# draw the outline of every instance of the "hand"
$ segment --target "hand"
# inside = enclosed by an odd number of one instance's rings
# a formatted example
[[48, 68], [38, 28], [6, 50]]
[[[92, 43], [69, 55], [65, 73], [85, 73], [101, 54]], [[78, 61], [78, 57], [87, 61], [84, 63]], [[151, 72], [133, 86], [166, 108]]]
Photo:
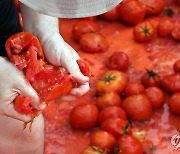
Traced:
[[21, 10], [23, 18], [25, 31], [31, 32], [32, 33], [36, 36], [38, 37], [42, 46], [46, 57], [49, 63], [50, 63], [57, 66], [61, 66], [65, 68], [72, 76], [78, 84], [79, 86], [73, 89], [72, 89], [71, 93], [72, 95], [81, 96], [86, 93], [89, 89], [89, 78], [83, 75], [80, 70], [78, 65], [75, 61], [81, 58], [79, 56], [74, 49], [65, 42], [59, 33], [59, 24], [58, 19], [53, 17], [47, 16], [36, 11], [32, 9], [21, 3], [20, 4]]
[[13, 101], [16, 97], [17, 95], [21, 94], [25, 96], [29, 96], [33, 98], [34, 98], [34, 102], [31, 104], [33, 108], [40, 111], [40, 110], [44, 109], [44, 106], [41, 106], [39, 103], [39, 98], [35, 91], [25, 79], [25, 78], [22, 72], [17, 69], [13, 64], [6, 59], [1, 57], [0, 58], [0, 102], [0, 115], [6, 116], [20, 120], [24, 122], [29, 122], [31, 119], [30, 115], [23, 115], [19, 113], [15, 110]]

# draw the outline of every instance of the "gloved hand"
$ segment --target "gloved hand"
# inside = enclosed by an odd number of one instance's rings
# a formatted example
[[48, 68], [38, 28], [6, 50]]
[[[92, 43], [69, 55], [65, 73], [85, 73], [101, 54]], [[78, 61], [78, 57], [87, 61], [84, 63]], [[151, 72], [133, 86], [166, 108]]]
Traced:
[[31, 104], [33, 108], [39, 110], [39, 111], [45, 108], [45, 106], [39, 104], [39, 98], [35, 91], [25, 79], [25, 78], [22, 72], [16, 68], [17, 67], [6, 59], [2, 57], [0, 57], [0, 115], [6, 116], [20, 120], [24, 122], [29, 122], [31, 119], [30, 115], [23, 115], [19, 113], [15, 110], [13, 101], [16, 97], [17, 95], [21, 94], [25, 96], [29, 96], [33, 98], [34, 98], [34, 100], [33, 104]]
[[57, 66], [61, 66], [65, 68], [72, 76], [79, 85], [77, 88], [72, 89], [71, 94], [73, 95], [80, 96], [86, 93], [89, 89], [89, 79], [88, 77], [83, 75], [80, 70], [78, 65], [75, 60], [81, 59], [80, 58], [76, 51], [70, 46], [65, 42], [59, 33], [59, 27], [58, 18], [48, 16], [40, 13], [32, 9], [21, 3], [20, 4], [21, 10], [23, 18], [25, 32], [26, 31], [33, 33], [36, 37], [37, 36], [43, 48], [46, 58], [48, 61], [50, 63]]

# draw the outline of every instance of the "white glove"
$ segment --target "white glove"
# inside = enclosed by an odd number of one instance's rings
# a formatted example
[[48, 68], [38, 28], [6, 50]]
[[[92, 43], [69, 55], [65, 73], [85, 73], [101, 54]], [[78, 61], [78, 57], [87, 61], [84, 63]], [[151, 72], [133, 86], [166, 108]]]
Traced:
[[20, 4], [21, 10], [23, 18], [25, 32], [26, 31], [33, 33], [36, 37], [37, 36], [43, 48], [46, 58], [48, 61], [50, 63], [57, 66], [61, 66], [65, 68], [71, 75], [79, 85], [77, 88], [72, 89], [71, 93], [72, 95], [81, 96], [86, 93], [89, 89], [89, 79], [88, 77], [83, 75], [80, 70], [76, 60], [80, 59], [80, 58], [76, 51], [70, 46], [65, 42], [59, 33], [59, 27], [58, 18], [48, 16], [40, 13], [32, 9], [21, 3]]
[[25, 96], [29, 96], [33, 98], [34, 98], [34, 102], [31, 104], [33, 108], [37, 110], [41, 110], [44, 109], [44, 106], [40, 105], [39, 102], [39, 98], [35, 91], [25, 79], [25, 78], [22, 72], [15, 66], [10, 62], [6, 59], [2, 57], [0, 57], [0, 115], [6, 116], [20, 120], [24, 122], [29, 122], [31, 119], [30, 115], [23, 115], [19, 113], [15, 110], [13, 101], [16, 97], [17, 95], [21, 94]]

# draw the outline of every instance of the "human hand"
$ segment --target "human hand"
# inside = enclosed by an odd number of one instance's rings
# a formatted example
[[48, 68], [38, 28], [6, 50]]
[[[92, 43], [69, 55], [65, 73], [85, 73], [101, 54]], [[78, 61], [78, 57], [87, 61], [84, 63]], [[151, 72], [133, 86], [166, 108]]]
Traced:
[[29, 96], [33, 98], [34, 100], [31, 105], [33, 108], [40, 111], [44, 109], [45, 107], [44, 105], [40, 105], [39, 102], [39, 98], [35, 91], [25, 79], [25, 78], [22, 72], [16, 68], [13, 64], [6, 59], [2, 57], [0, 57], [0, 82], [0, 115], [6, 116], [23, 121], [24, 122], [28, 122], [31, 120], [31, 116], [29, 115], [24, 115], [19, 113], [15, 110], [13, 100], [20, 94], [24, 95], [25, 96]]
[[81, 96], [86, 93], [89, 89], [89, 78], [81, 73], [80, 69], [76, 61], [80, 58], [76, 51], [70, 46], [65, 42], [59, 33], [59, 23], [57, 18], [51, 17], [40, 13], [30, 8], [23, 4], [20, 4], [23, 18], [25, 31], [27, 31], [33, 33], [34, 35], [38, 37], [43, 48], [46, 58], [48, 62], [56, 66], [61, 66], [65, 68], [67, 70], [77, 83], [77, 87], [73, 88], [70, 94], [73, 95], [77, 96]]

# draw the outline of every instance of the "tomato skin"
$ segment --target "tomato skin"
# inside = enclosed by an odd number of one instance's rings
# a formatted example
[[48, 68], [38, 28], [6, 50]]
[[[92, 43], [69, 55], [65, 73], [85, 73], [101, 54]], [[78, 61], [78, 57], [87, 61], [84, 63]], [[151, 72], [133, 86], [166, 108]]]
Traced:
[[175, 26], [173, 20], [170, 18], [164, 18], [160, 19], [160, 20], [157, 27], [157, 32], [159, 36], [164, 37], [170, 35], [174, 29]]
[[141, 81], [144, 86], [147, 87], [158, 86], [156, 87], [160, 86], [161, 80], [161, 79], [157, 73], [156, 73], [152, 70], [146, 70], [146, 71], [141, 78]]
[[14, 0], [14, 4], [16, 8], [18, 11], [19, 13], [20, 11], [20, 9], [19, 0]]
[[148, 97], [143, 94], [137, 94], [139, 95], [135, 95], [127, 97], [122, 103], [122, 108], [124, 109], [127, 114], [127, 116], [131, 118], [136, 121], [142, 121], [147, 120], [151, 117], [152, 113], [152, 106], [149, 99], [148, 98]]
[[151, 40], [152, 40], [152, 39], [155, 35], [155, 29], [153, 25], [151, 23], [147, 22], [142, 22], [138, 24], [133, 28], [133, 33], [134, 39], [138, 42], [147, 42]]
[[121, 102], [122, 101], [120, 96], [115, 92], [108, 92], [103, 95], [98, 97], [96, 103], [96, 104], [99, 109], [100, 110], [101, 110], [107, 107], [112, 106], [120, 106]]
[[81, 59], [80, 59], [78, 60], [77, 61], [77, 62], [79, 66], [80, 70], [83, 74], [84, 75], [89, 77], [93, 74], [92, 73], [88, 64], [85, 60]]
[[174, 94], [169, 98], [168, 103], [169, 109], [172, 113], [176, 115], [180, 115], [180, 92]]
[[180, 0], [173, 0], [178, 4], [180, 4]]
[[174, 92], [172, 93], [179, 92], [180, 92], [180, 73], [173, 73], [175, 74], [171, 74], [164, 77], [161, 81], [161, 85], [163, 89], [169, 92]]
[[125, 135], [121, 137], [118, 141], [118, 145], [119, 149], [118, 147], [119, 151], [118, 154], [143, 154], [143, 147], [140, 141], [136, 138], [131, 135]]
[[117, 139], [121, 138], [119, 137], [125, 134], [131, 134], [131, 128], [129, 126], [128, 122], [126, 120], [118, 118], [108, 118], [108, 119], [104, 121], [101, 125], [101, 130], [102, 130], [106, 131], [110, 133]]
[[101, 15], [101, 17], [110, 21], [115, 21], [119, 19], [120, 17], [119, 13], [116, 7], [107, 12]]
[[89, 104], [84, 104], [78, 105], [72, 109], [71, 113], [70, 114], [70, 123], [72, 127], [78, 129], [87, 130], [92, 128], [96, 125], [98, 121], [98, 117], [99, 113], [98, 109], [95, 105], [88, 103]]
[[126, 97], [133, 95], [140, 94], [145, 92], [145, 88], [144, 87], [141, 83], [137, 82], [130, 82], [132, 83], [128, 83], [124, 91]]
[[98, 26], [95, 22], [88, 20], [80, 20], [82, 21], [78, 21], [73, 27], [72, 30], [72, 34], [73, 38], [77, 41], [79, 41], [83, 34], [91, 32], [97, 32], [99, 31], [99, 27]]
[[99, 115], [99, 123], [101, 124], [106, 120], [109, 118], [120, 118], [126, 120], [126, 112], [120, 107], [114, 106], [110, 106], [106, 108], [101, 111]]
[[114, 52], [108, 59], [106, 63], [106, 65], [109, 69], [116, 70], [124, 70], [128, 68], [129, 64], [129, 59], [126, 53], [122, 52]]
[[97, 16], [92, 16], [83, 18], [81, 19], [84, 20], [93, 21], [97, 19]]
[[116, 142], [116, 140], [114, 136], [107, 132], [106, 131], [98, 130], [91, 134], [90, 139], [90, 145], [93, 146], [98, 147], [103, 150], [110, 151], [112, 152], [115, 146]]
[[173, 29], [171, 36], [172, 34], [172, 36], [175, 40], [180, 41], [180, 25], [175, 25], [174, 31]]
[[109, 153], [105, 152], [104, 151], [92, 146], [87, 146], [85, 149], [80, 152], [80, 154], [107, 154]]
[[111, 70], [113, 71], [109, 71], [104, 74], [99, 80], [96, 86], [96, 89], [97, 93], [102, 93], [114, 91], [118, 93], [119, 94], [123, 91], [128, 81], [128, 78], [126, 74], [122, 72], [118, 71], [117, 71]]
[[174, 72], [178, 72], [177, 73], [179, 72], [180, 74], [180, 60], [178, 60], [174, 63], [173, 68]]
[[108, 49], [109, 45], [108, 42], [105, 37], [100, 34], [96, 33], [85, 33], [87, 34], [83, 34], [80, 40], [80, 45], [83, 50], [87, 52], [92, 53], [104, 52]]
[[158, 108], [162, 106], [164, 104], [165, 98], [163, 91], [159, 88], [157, 87], [150, 87], [145, 90], [145, 94], [149, 99], [153, 108]]
[[14, 106], [16, 110], [17, 111], [22, 114], [32, 114], [33, 113], [33, 109], [31, 105], [30, 104], [34, 101], [32, 97], [26, 97], [22, 95], [18, 95], [15, 99], [14, 102]]
[[140, 2], [146, 6], [146, 14], [149, 15], [156, 15], [160, 13], [163, 9], [165, 5], [165, 4], [164, 0], [139, 0]]
[[138, 1], [129, 1], [122, 3], [120, 7], [117, 8], [123, 20], [128, 23], [134, 25], [138, 23], [144, 19], [146, 13], [146, 9], [143, 5], [143, 4]]

